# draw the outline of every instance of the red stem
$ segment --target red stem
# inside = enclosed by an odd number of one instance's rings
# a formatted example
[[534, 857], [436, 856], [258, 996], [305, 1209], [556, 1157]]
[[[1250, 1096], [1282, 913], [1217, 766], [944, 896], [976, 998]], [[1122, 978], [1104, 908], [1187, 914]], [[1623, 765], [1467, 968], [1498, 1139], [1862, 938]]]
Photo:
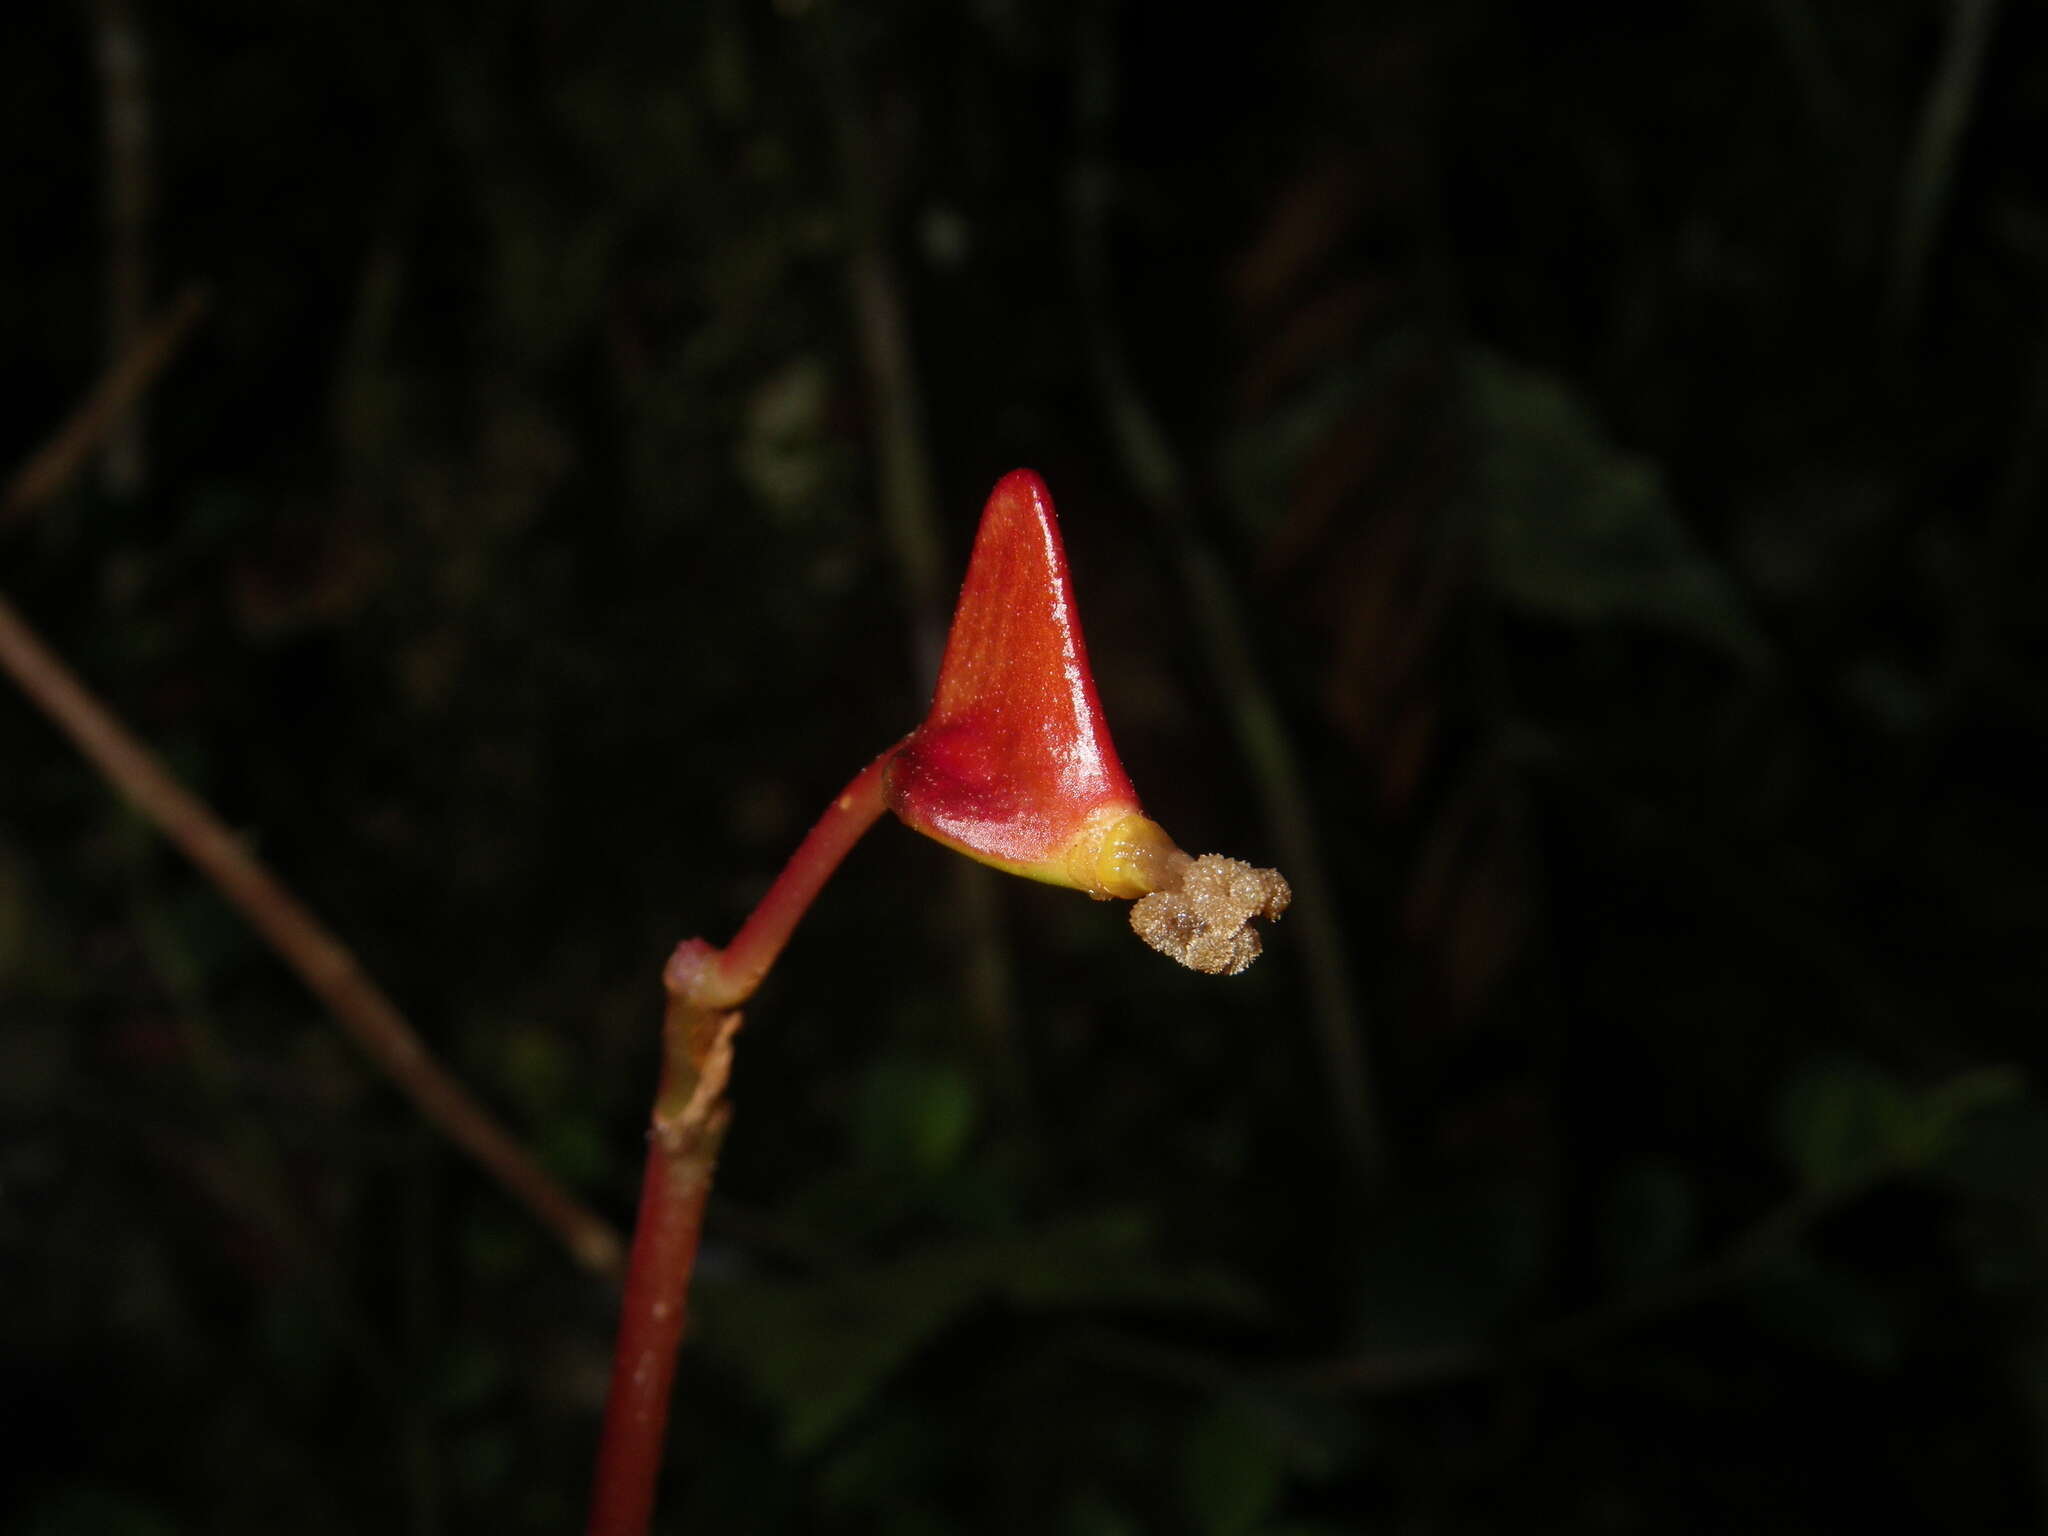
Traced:
[[782, 950], [791, 933], [844, 856], [886, 808], [886, 772], [898, 749], [894, 746], [872, 762], [848, 784], [806, 836], [775, 881], [723, 951], [713, 952], [716, 981], [709, 977], [693, 980], [690, 995], [702, 1006], [735, 1007], [749, 999]]
[[648, 1530], [653, 1509], [677, 1352], [686, 1324], [687, 1293], [711, 1182], [710, 1160], [693, 1167], [651, 1137], [646, 1161], [630, 1266], [626, 1283], [588, 1526], [589, 1536], [635, 1536]]
[[729, 945], [722, 952], [696, 939], [679, 946], [666, 968], [667, 1005], [661, 1080], [652, 1115], [642, 1192], [627, 1275], [588, 1526], [589, 1536], [644, 1536], [650, 1525], [661, 1462], [677, 1351], [685, 1329], [688, 1292], [719, 1145], [731, 1112], [723, 1097], [742, 1004], [751, 996], [824, 883], [886, 807], [886, 771], [894, 748], [864, 769], [826, 810]]

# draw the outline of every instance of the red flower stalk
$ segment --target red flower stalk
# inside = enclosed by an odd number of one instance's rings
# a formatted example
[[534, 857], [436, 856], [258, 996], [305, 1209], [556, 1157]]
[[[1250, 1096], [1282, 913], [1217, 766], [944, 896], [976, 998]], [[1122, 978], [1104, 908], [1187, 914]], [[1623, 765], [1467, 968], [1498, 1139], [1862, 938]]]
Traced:
[[1254, 917], [1278, 918], [1290, 899], [1284, 878], [1217, 855], [1189, 858], [1142, 810], [1103, 721], [1050, 498], [1038, 475], [1019, 469], [998, 482], [983, 514], [929, 714], [916, 730], [854, 778], [821, 818], [731, 943], [721, 950], [695, 938], [679, 946], [668, 964], [663, 1060], [588, 1527], [591, 1536], [643, 1536], [651, 1519], [676, 1351], [684, 1329], [688, 1283], [719, 1145], [731, 1114], [723, 1096], [741, 1011], [827, 878], [886, 806], [911, 827], [986, 864], [1102, 898], [1134, 898], [1131, 925], [1150, 945], [1200, 971], [1236, 975], [1260, 953]]

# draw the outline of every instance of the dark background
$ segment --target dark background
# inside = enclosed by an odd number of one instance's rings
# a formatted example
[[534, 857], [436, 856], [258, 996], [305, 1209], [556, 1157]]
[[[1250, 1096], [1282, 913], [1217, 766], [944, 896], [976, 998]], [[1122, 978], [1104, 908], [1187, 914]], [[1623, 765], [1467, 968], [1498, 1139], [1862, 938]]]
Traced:
[[[1284, 865], [1312, 900], [1238, 981], [1189, 976], [1134, 942], [1118, 909], [976, 871], [888, 822], [854, 853], [750, 1012], [673, 1425], [667, 1527], [708, 1532], [1409, 1533], [2039, 1528], [2048, 1422], [2048, 1129], [2036, 1066], [2048, 971], [2043, 455], [2048, 452], [2048, 32], [2037, 4], [1730, 0], [1648, 7], [1271, 4], [1207, 25], [1171, 3], [381, 4], [136, 3], [147, 58], [149, 307], [203, 282], [212, 308], [149, 401], [143, 478], [122, 491], [93, 476], [0, 533], [0, 589], [356, 949], [445, 1058], [601, 1211], [629, 1220], [669, 946], [730, 933], [827, 797], [920, 715], [931, 649], [987, 488], [1018, 463], [1042, 470], [1061, 509], [1109, 719], [1147, 807], [1186, 845]], [[234, 915], [10, 687], [0, 697], [0, 1525], [35, 1534], [577, 1529], [607, 1364], [613, 1297], [411, 1113]], [[24, 463], [105, 365], [108, 172], [92, 5], [13, 6], [0, 55], [2, 463]], [[1346, 1115], [1346, 1040], [1363, 1047], [1367, 1116]]]

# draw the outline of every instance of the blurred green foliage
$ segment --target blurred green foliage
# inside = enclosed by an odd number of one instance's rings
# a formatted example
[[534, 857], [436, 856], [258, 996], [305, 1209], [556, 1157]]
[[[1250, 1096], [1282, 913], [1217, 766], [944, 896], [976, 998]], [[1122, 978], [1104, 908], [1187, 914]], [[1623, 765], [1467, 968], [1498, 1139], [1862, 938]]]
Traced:
[[1650, 462], [1618, 450], [1604, 437], [1586, 402], [1558, 380], [1483, 353], [1470, 362], [1470, 409], [1481, 450], [1474, 497], [1485, 522], [1479, 535], [1488, 583], [1505, 603], [1540, 616], [1577, 624], [1609, 624], [1633, 619], [1721, 645], [1748, 662], [1761, 659], [1764, 644], [1719, 568], [1695, 545]]
[[[1304, 772], [1356, 977], [1390, 1176], [1366, 1189], [1348, 1166], [1291, 930], [1228, 985], [1177, 973], [1071, 894], [998, 881], [982, 928], [943, 851], [884, 826], [847, 864], [750, 1013], [677, 1398], [664, 1522], [678, 1531], [1324, 1536], [1340, 1531], [2022, 1529], [2040, 1525], [2048, 1473], [2048, 1128], [2038, 1043], [2048, 990], [2047, 466], [2048, 29], [2041, 9], [1785, 0], [1608, 15], [1503, 4], [1282, 6], [1213, 30], [1146, 3], [438, 7], [138, 5], [149, 56], [155, 291], [204, 280], [212, 315], [149, 403], [151, 476], [138, 499], [80, 484], [0, 535], [0, 588], [351, 943], [449, 1061], [597, 1206], [628, 1220], [652, 1078], [661, 961], [680, 937], [728, 935], [830, 793], [916, 719], [925, 687], [875, 484], [886, 422], [850, 268], [865, 220], [883, 231], [955, 571], [988, 486], [1029, 462], [1059, 498], [1109, 717], [1148, 807], [1186, 843], [1269, 860], [1275, 843], [1182, 585], [1178, 525], [1154, 518], [1108, 424], [1105, 318], [1189, 475], [1188, 527], [1221, 549]], [[0, 697], [0, 1529], [32, 1534], [572, 1530], [586, 1490], [614, 1303], [402, 1106], [235, 918], [9, 689]], [[16, 6], [0, 67], [14, 237], [0, 247], [0, 344], [17, 391], [0, 449], [22, 463], [104, 363], [95, 7]], [[1109, 315], [1084, 303], [1082, 197], [1102, 197]], [[1953, 59], [1988, 10], [1981, 70]]]

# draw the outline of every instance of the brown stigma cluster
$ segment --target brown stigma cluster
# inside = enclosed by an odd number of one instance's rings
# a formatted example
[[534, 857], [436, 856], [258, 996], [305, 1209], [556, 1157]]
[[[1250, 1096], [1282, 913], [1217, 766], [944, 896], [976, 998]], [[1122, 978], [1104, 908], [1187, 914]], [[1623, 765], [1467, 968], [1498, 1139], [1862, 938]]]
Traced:
[[1261, 953], [1261, 938], [1251, 922], [1256, 918], [1278, 919], [1291, 902], [1291, 888], [1276, 869], [1261, 869], [1223, 855], [1205, 854], [1188, 862], [1175, 885], [1153, 891], [1134, 902], [1130, 915], [1131, 927], [1148, 945], [1196, 971], [1219, 975], [1235, 975], [1246, 969]]

